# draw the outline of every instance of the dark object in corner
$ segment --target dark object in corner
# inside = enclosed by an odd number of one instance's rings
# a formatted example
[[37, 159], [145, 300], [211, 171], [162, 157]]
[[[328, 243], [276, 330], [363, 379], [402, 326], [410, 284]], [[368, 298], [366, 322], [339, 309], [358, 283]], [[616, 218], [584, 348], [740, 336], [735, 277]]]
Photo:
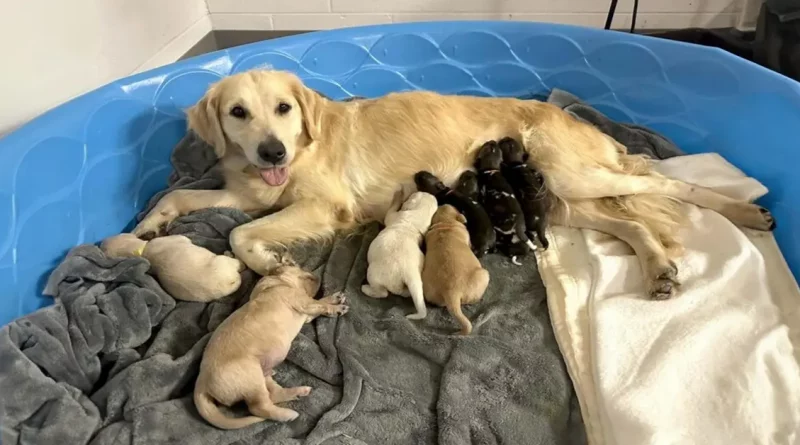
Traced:
[[711, 29], [691, 28], [664, 32], [650, 33], [651, 36], [720, 48], [745, 59], [752, 61], [772, 70], [794, 79], [800, 81], [800, 0], [767, 0], [761, 7], [755, 32], [742, 32], [733, 28]]

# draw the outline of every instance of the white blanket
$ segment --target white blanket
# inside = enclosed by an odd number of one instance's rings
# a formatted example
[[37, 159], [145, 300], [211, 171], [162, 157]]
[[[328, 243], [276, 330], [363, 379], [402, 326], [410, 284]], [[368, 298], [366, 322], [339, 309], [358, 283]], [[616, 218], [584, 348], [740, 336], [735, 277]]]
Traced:
[[[654, 444], [707, 445], [800, 444], [800, 292], [771, 234], [740, 229], [716, 212], [687, 205], [692, 225], [684, 233], [686, 252], [677, 262], [682, 285], [676, 298], [668, 301], [650, 301], [646, 298], [639, 263], [625, 243], [598, 232], [555, 227], [550, 231], [551, 248], [539, 255], [539, 265], [548, 293], [548, 301], [557, 338], [576, 388], [591, 445]], [[672, 158], [658, 163], [657, 169], [665, 175], [707, 186], [732, 197], [754, 200], [768, 191], [715, 153]]]

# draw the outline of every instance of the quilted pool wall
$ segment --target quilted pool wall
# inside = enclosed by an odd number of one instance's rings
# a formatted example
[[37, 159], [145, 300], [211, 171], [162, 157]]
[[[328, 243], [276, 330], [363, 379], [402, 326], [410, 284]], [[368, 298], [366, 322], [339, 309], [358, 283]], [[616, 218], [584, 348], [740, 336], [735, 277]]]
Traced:
[[166, 186], [171, 149], [185, 133], [184, 109], [196, 102], [211, 83], [229, 74], [263, 66], [294, 71], [311, 87], [337, 100], [354, 95], [373, 97], [393, 91], [427, 89], [447, 93], [493, 96], [542, 97], [554, 86], [575, 93], [614, 119], [646, 125], [668, 136], [688, 153], [716, 151], [771, 189], [761, 203], [773, 211], [779, 224], [775, 235], [796, 278], [800, 271], [800, 185], [796, 169], [800, 166], [796, 133], [800, 128], [800, 85], [790, 80], [718, 50], [621, 33], [557, 25], [510, 22], [445, 22], [364, 27], [308, 34], [248, 45], [210, 54], [120, 80], [63, 105], [0, 140], [0, 318], [0, 324], [52, 302], [40, 294], [48, 274], [73, 245], [96, 241], [131, 227], [135, 214], [156, 191]]

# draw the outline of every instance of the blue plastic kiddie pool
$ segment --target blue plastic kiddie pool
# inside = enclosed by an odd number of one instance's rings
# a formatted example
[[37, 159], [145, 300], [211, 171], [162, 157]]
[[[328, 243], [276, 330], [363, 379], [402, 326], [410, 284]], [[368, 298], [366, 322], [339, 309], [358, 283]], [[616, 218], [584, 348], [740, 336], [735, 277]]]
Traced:
[[211, 83], [229, 74], [259, 67], [292, 70], [305, 79], [307, 85], [337, 100], [354, 95], [372, 97], [399, 90], [423, 89], [462, 94], [527, 97], [543, 95], [555, 87], [570, 91], [616, 120], [639, 123], [665, 134], [687, 153], [715, 151], [771, 189], [761, 203], [772, 211], [779, 225], [775, 235], [796, 278], [800, 272], [800, 84], [719, 50], [617, 32], [548, 24], [513, 22], [445, 22], [375, 26], [312, 33], [247, 45], [198, 57], [120, 80], [74, 99], [0, 139], [0, 325], [52, 302], [42, 295], [43, 284], [53, 267], [77, 244], [97, 241], [131, 227], [135, 215], [155, 192], [165, 187], [170, 170], [169, 153], [186, 132], [183, 109], [195, 103]]

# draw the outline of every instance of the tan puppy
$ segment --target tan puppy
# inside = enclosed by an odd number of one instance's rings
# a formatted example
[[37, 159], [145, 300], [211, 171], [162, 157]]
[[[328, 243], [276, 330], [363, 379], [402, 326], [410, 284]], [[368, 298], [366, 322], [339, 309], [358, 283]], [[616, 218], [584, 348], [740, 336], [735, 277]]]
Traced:
[[[241, 428], [268, 419], [284, 422], [294, 420], [299, 414], [293, 410], [276, 406], [276, 404], [309, 395], [311, 388], [306, 386], [289, 388], [282, 388], [272, 379], [273, 369], [286, 358], [293, 340], [301, 330], [302, 325], [321, 315], [331, 316], [344, 315], [349, 309], [341, 292], [318, 300], [313, 299], [320, 286], [319, 279], [287, 261], [274, 270], [273, 274], [262, 278], [256, 285], [247, 303], [232, 314], [215, 330], [204, 352], [194, 393], [194, 402], [201, 416], [218, 428], [227, 429]], [[219, 410], [217, 403], [229, 406], [244, 400], [253, 416], [239, 418], [229, 417]]]
[[475, 303], [481, 299], [488, 285], [490, 279], [488, 271], [484, 269], [470, 248], [470, 237], [465, 225], [466, 221], [463, 215], [450, 205], [442, 205], [434, 214], [431, 225], [425, 237], [427, 249], [422, 277], [425, 298], [431, 303], [446, 307], [462, 326], [461, 335], [469, 335], [472, 330], [471, 321], [462, 313], [461, 304]]
[[150, 262], [151, 270], [163, 288], [176, 299], [187, 301], [208, 302], [231, 294], [241, 286], [241, 273], [246, 267], [240, 260], [223, 255], [217, 255], [207, 249], [193, 244], [189, 238], [181, 235], [175, 235], [158, 238], [148, 242], [139, 239], [131, 234], [122, 234], [105, 239], [101, 244], [101, 249], [110, 257], [126, 257], [141, 256]]
[[403, 189], [396, 193], [391, 207], [384, 221], [385, 227], [371, 243], [368, 252], [367, 284], [362, 286], [362, 293], [374, 298], [386, 298], [390, 292], [396, 295], [408, 296], [412, 297], [416, 312], [408, 315], [409, 319], [424, 319], [427, 314], [421, 278], [424, 256], [420, 248], [423, 237], [430, 226], [431, 219], [437, 208], [437, 200], [433, 195], [423, 192], [415, 192], [403, 203]]

